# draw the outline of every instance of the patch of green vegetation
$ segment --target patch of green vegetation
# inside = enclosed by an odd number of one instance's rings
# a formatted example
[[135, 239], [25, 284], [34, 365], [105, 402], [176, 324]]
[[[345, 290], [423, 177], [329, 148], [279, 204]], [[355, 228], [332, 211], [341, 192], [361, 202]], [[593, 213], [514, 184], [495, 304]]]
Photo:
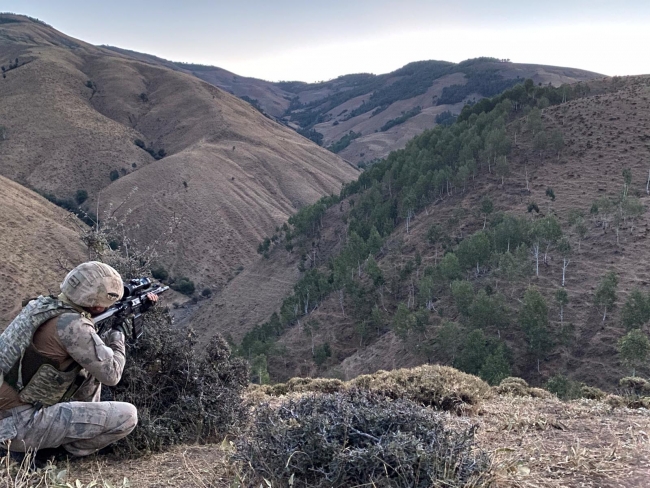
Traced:
[[453, 85], [443, 88], [442, 94], [437, 101], [437, 105], [454, 104], [461, 102], [466, 99], [469, 95], [477, 93], [484, 97], [492, 97], [522, 81], [518, 79], [505, 79], [500, 75], [494, 72], [478, 72], [480, 73], [466, 75], [468, 80], [466, 84], [462, 85]]
[[174, 282], [170, 284], [171, 288], [183, 294], [190, 296], [194, 294], [195, 290], [195, 285], [193, 281], [186, 277], [181, 277], [174, 280]]
[[401, 116], [390, 120], [385, 123], [380, 129], [380, 131], [384, 132], [388, 130], [397, 125], [399, 125], [405, 122], [409, 119], [421, 113], [422, 110], [420, 106], [417, 106], [409, 111], [403, 112]]
[[361, 137], [361, 132], [357, 133], [351, 130], [350, 132], [337, 141], [331, 144], [328, 148], [332, 153], [338, 153], [349, 146], [352, 141], [357, 138]]

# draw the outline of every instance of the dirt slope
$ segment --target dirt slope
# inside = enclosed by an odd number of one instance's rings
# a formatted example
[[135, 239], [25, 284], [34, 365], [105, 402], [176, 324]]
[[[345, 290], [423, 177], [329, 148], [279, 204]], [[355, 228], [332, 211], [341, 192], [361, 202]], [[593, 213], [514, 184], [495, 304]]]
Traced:
[[[188, 275], [201, 287], [217, 288], [225, 283], [238, 267], [252, 262], [258, 242], [298, 208], [340, 188], [341, 184], [354, 178], [358, 172], [336, 156], [262, 115], [248, 104], [191, 75], [142, 61], [67, 37], [48, 26], [19, 16], [1, 15], [0, 20], [0, 64], [10, 67], [18, 57], [18, 68], [8, 70], [0, 83], [0, 120], [5, 129], [0, 174], [61, 198], [73, 198], [78, 190], [86, 190], [90, 197], [86, 208], [95, 209], [99, 194], [100, 219], [120, 206], [115, 215], [125, 222], [142, 245], [165, 241], [162, 260], [174, 275]], [[164, 150], [165, 158], [157, 160], [133, 142], [139, 138], [152, 153]], [[173, 221], [178, 223], [171, 238], [167, 235]]]
[[0, 314], [0, 329], [4, 329], [20, 309], [23, 298], [50, 293], [58, 293], [58, 286], [67, 271], [84, 260], [84, 248], [80, 241], [70, 214], [52, 204], [38, 195], [14, 182], [0, 176], [0, 224]]

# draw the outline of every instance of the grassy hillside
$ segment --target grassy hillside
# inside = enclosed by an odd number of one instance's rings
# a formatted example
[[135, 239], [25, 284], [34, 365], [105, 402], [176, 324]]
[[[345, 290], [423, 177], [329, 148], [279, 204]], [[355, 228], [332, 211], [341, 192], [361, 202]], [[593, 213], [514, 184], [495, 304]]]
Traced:
[[82, 223], [74, 220], [67, 212], [51, 203], [44, 198], [12, 181], [0, 176], [0, 213], [3, 217], [0, 221], [0, 279], [3, 285], [0, 291], [0, 328], [4, 329], [22, 307], [21, 303], [23, 299], [49, 293], [59, 294], [58, 287], [65, 273], [85, 258], [84, 248], [78, 236], [78, 228]]
[[241, 268], [253, 261], [257, 242], [302, 206], [339, 189], [359, 173], [336, 156], [262, 115], [248, 104], [191, 75], [140, 60], [70, 38], [48, 26], [24, 17], [3, 14], [0, 18], [0, 62], [6, 69], [0, 87], [3, 102], [0, 109], [2, 163], [0, 174], [49, 195], [53, 200], [73, 208], [80, 200], [82, 208], [104, 219], [112, 215], [130, 230], [121, 241], [136, 240], [142, 245], [159, 245], [161, 262], [173, 278], [188, 277], [194, 281], [197, 291], [220, 288]]
[[[492, 381], [509, 374], [521, 375], [539, 385], [558, 374], [611, 389], [633, 368], [619, 357], [617, 342], [630, 329], [647, 327], [646, 301], [648, 276], [641, 264], [648, 253], [646, 198], [650, 104], [648, 77], [608, 79], [556, 89], [522, 85], [464, 111], [456, 125], [431, 129], [363, 174], [358, 181], [347, 186], [340, 197], [300, 211], [270, 254], [270, 259], [284, 259], [288, 249], [301, 255], [304, 275], [270, 321], [258, 325], [242, 339], [242, 352], [253, 360], [268, 361], [272, 379], [298, 375], [324, 375], [347, 377], [376, 370], [434, 362], [454, 365]], [[617, 284], [609, 302], [605, 277], [613, 271]], [[566, 290], [568, 303], [558, 300], [558, 290]], [[566, 257], [565, 284], [561, 284]], [[539, 264], [533, 252], [539, 247]]]

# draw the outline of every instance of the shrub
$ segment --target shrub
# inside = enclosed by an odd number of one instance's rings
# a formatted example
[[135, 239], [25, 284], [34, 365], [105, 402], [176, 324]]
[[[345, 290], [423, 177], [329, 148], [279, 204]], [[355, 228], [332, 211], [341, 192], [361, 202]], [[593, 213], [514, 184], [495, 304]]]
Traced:
[[563, 400], [569, 400], [576, 399], [581, 397], [581, 384], [577, 382], [573, 381], [561, 374], [559, 374], [550, 378], [545, 385], [545, 389], [556, 395]]
[[167, 270], [161, 265], [151, 268], [151, 273], [153, 278], [158, 280], [163, 281], [167, 280], [169, 278], [169, 274]]
[[623, 377], [619, 382], [619, 386], [624, 389], [636, 395], [650, 394], [650, 383], [646, 380], [642, 378], [638, 377]]
[[327, 358], [331, 357], [331, 349], [329, 343], [325, 343], [315, 348], [314, 353], [314, 361], [318, 366], [322, 366], [326, 362]]
[[201, 295], [206, 298], [211, 296], [212, 294], [212, 293], [211, 289], [206, 287], [202, 290]]
[[614, 408], [619, 408], [626, 407], [628, 402], [627, 403], [626, 399], [620, 396], [616, 395], [608, 395], [603, 401], [611, 407]]
[[139, 420], [137, 428], [127, 437], [115, 445], [114, 450], [118, 455], [131, 456], [161, 450], [172, 445], [190, 442], [217, 440], [221, 434], [235, 430], [247, 420], [248, 410], [240, 398], [248, 383], [248, 366], [244, 360], [232, 357], [227, 342], [220, 336], [216, 336], [209, 344], [204, 355], [197, 355], [194, 350], [195, 345], [190, 333], [173, 330], [169, 320], [164, 320], [162, 311], [155, 310], [145, 315], [145, 331], [155, 331], [155, 333], [145, 333], [138, 342], [129, 352], [129, 358], [120, 383], [111, 389], [113, 400], [130, 402], [137, 407]]
[[346, 382], [335, 379], [294, 378], [285, 383], [267, 387], [263, 390], [265, 394], [277, 396], [295, 392], [316, 392], [331, 393], [354, 389], [364, 390], [393, 399], [408, 399], [418, 403], [444, 410], [452, 410], [461, 413], [480, 404], [490, 393], [490, 386], [479, 378], [461, 372], [453, 368], [439, 365], [424, 365], [419, 367], [389, 371], [379, 371], [370, 375], [363, 375]]
[[81, 189], [76, 191], [75, 198], [76, 202], [80, 205], [84, 203], [87, 199], [88, 198], [88, 194], [86, 190]]
[[304, 487], [381, 486], [402, 486], [417, 487], [444, 486], [449, 487], [474, 485], [486, 480], [489, 463], [488, 454], [474, 448], [475, 426], [457, 432], [446, 429], [441, 416], [408, 400], [391, 401], [373, 393], [354, 390], [349, 392], [326, 395], [313, 395], [286, 401], [276, 408], [266, 404], [256, 408], [254, 424], [247, 434], [238, 440], [234, 458], [242, 463], [243, 470], [257, 486], [265, 479], [269, 485]]
[[528, 386], [518, 382], [508, 382], [504, 380], [499, 385], [494, 388], [494, 391], [500, 395], [520, 396], [523, 397], [530, 396], [530, 389]]
[[115, 169], [111, 171], [109, 175], [110, 180], [113, 181], [117, 180], [120, 176], [118, 170]]
[[580, 388], [580, 394], [582, 398], [590, 399], [595, 400], [602, 400], [608, 395], [603, 391], [596, 387], [591, 387], [584, 385]]
[[140, 139], [135, 139], [134, 142], [135, 145], [140, 148], [145, 149], [146, 147], [146, 145], [144, 141]]
[[346, 390], [347, 386], [344, 382], [338, 379], [322, 378], [300, 378], [296, 377], [291, 379], [285, 383], [280, 383], [262, 387], [261, 390], [264, 394], [272, 396], [281, 396], [290, 393], [301, 393], [310, 392], [331, 393], [340, 392]]
[[523, 379], [518, 377], [507, 377], [501, 381], [500, 385], [513, 384], [517, 384], [523, 387], [527, 387], [529, 386], [527, 382]]
[[528, 394], [533, 398], [537, 398], [546, 399], [553, 398], [552, 394], [546, 390], [539, 388], [532, 387], [528, 389]]
[[186, 277], [182, 277], [174, 283], [170, 285], [171, 288], [183, 294], [190, 296], [195, 292], [195, 285], [193, 281]]

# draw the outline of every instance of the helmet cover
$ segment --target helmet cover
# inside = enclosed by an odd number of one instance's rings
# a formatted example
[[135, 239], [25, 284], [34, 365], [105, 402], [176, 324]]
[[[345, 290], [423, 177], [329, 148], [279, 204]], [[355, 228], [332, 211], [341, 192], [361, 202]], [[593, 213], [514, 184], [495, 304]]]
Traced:
[[123, 282], [118, 272], [107, 264], [95, 261], [89, 261], [81, 264], [68, 273], [60, 286], [61, 292], [73, 303], [84, 308], [99, 307], [109, 307], [122, 298], [124, 291]]

